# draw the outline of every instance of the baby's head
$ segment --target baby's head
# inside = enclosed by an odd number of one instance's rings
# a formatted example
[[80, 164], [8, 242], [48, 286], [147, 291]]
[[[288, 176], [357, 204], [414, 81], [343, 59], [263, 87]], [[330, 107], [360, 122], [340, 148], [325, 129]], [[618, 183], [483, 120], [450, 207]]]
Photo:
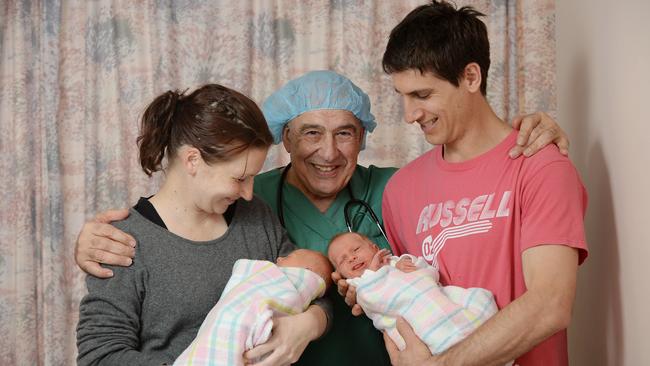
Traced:
[[380, 250], [376, 245], [366, 237], [358, 233], [351, 232], [336, 235], [331, 240], [328, 249], [328, 256], [337, 272], [344, 278], [351, 278], [360, 277], [370, 264], [374, 255]]
[[296, 249], [284, 257], [277, 257], [276, 264], [281, 267], [297, 267], [307, 269], [319, 275], [324, 279], [326, 287], [329, 288], [332, 282], [331, 275], [333, 269], [328, 259], [324, 255], [317, 251], [302, 249]]

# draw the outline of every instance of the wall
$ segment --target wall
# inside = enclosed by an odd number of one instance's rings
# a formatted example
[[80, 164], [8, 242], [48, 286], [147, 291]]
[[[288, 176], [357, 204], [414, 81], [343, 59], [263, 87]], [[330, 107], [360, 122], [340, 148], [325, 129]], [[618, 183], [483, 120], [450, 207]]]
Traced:
[[650, 302], [650, 264], [650, 238], [648, 209], [650, 205], [650, 156], [647, 149], [650, 126], [647, 109], [650, 104], [650, 3], [646, 0], [633, 0], [614, 2], [602, 0], [559, 0], [557, 4], [556, 28], [558, 77], [558, 119], [572, 138], [571, 157], [580, 171], [590, 196], [586, 227], [591, 256], [580, 271], [577, 297], [572, 325], [569, 331], [571, 365], [650, 365], [650, 349], [647, 339], [650, 322], [647, 309]]

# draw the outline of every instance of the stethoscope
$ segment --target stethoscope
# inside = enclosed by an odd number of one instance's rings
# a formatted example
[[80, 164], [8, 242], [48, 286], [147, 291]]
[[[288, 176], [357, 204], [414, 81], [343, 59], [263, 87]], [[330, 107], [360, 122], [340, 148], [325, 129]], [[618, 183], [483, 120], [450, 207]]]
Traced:
[[[355, 205], [360, 205], [364, 207], [384, 238], [388, 242], [387, 236], [377, 216], [374, 211], [366, 201], [355, 198], [349, 184], [345, 186], [351, 199], [344, 205], [344, 217], [348, 232], [353, 232], [352, 226], [349, 214], [350, 208]], [[277, 215], [282, 226], [286, 228], [283, 211], [283, 186], [286, 180], [286, 176], [292, 164], [290, 163], [284, 167], [281, 176], [280, 183], [278, 186], [276, 194], [277, 202]]]

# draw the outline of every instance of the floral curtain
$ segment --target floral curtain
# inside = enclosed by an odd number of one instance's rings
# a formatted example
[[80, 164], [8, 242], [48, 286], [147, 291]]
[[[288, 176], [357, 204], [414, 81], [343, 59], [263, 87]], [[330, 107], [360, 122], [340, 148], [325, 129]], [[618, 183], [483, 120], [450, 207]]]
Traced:
[[[404, 15], [423, 1], [341, 0], [250, 1], [170, 0], [129, 1], [125, 0], [23, 0], [4, 0], [0, 10], [0, 230], [0, 365], [74, 365], [76, 356], [75, 331], [79, 301], [85, 292], [84, 277], [72, 260], [76, 236], [84, 222], [102, 210], [131, 206], [139, 196], [153, 193], [161, 178], [148, 179], [138, 166], [135, 140], [138, 130], [138, 118], [147, 104], [157, 95], [169, 89], [190, 89], [213, 81], [239, 90], [259, 102], [288, 80], [312, 69], [331, 69], [346, 75], [369, 93], [379, 125], [361, 155], [360, 163], [400, 167], [429, 148], [416, 127], [402, 123], [400, 102], [380, 64], [388, 34]], [[509, 120], [520, 112], [555, 111], [555, 5], [553, 0], [458, 1], [459, 5], [471, 4], [485, 13], [492, 44], [492, 64], [489, 76], [489, 98], [498, 115]], [[264, 168], [268, 169], [287, 162], [287, 155], [278, 147], [273, 149]]]

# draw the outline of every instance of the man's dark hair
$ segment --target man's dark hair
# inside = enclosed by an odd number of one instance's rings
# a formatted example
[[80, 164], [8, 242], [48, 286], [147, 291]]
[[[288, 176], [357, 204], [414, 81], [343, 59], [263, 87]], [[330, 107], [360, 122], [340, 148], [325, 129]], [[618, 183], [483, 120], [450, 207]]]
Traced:
[[391, 32], [382, 63], [384, 71], [389, 74], [417, 68], [421, 73], [430, 72], [458, 87], [465, 67], [470, 63], [475, 62], [480, 66], [482, 79], [481, 84], [481, 93], [486, 96], [488, 70], [490, 63], [489, 43], [486, 26], [478, 17], [485, 15], [471, 7], [465, 6], [458, 9], [453, 5], [445, 1], [439, 1], [433, 0], [431, 4], [419, 6], [408, 14]]

